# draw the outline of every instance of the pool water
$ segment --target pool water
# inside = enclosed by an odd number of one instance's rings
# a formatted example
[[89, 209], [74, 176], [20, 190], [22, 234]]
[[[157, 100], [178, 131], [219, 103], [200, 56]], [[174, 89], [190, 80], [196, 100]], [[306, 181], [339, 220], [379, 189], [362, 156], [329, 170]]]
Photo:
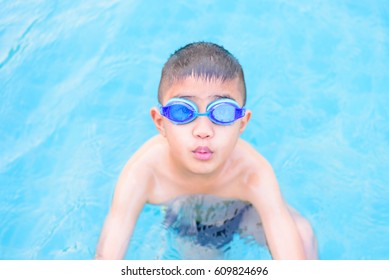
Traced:
[[[89, 259], [93, 257], [99, 234], [110, 204], [117, 177], [128, 158], [149, 138], [157, 133], [149, 116], [149, 108], [155, 105], [160, 72], [163, 64], [174, 50], [192, 41], [207, 40], [223, 45], [239, 59], [245, 71], [248, 93], [247, 106], [254, 114], [242, 138], [248, 141], [268, 159], [274, 168], [286, 201], [311, 221], [318, 239], [320, 259], [389, 259], [389, 5], [384, 0], [338, 1], [169, 1], [111, 1], [6, 1], [0, 1], [0, 259]], [[146, 205], [137, 224], [126, 259], [173, 259], [181, 257], [170, 245], [173, 237], [161, 228], [163, 213], [157, 205]], [[227, 259], [243, 259], [270, 258], [267, 249], [236, 236], [223, 257]]]

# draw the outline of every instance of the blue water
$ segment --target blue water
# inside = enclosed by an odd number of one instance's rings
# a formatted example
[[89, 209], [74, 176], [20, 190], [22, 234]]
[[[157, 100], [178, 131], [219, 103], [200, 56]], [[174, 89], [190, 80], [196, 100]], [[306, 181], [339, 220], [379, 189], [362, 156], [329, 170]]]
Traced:
[[[118, 175], [125, 162], [144, 141], [157, 133], [149, 116], [149, 108], [155, 105], [160, 70], [167, 57], [176, 49], [192, 41], [207, 40], [223, 45], [239, 59], [245, 70], [248, 92], [248, 106], [253, 112], [252, 120], [242, 137], [256, 147], [273, 165], [286, 200], [310, 220], [318, 238], [320, 258], [325, 259], [389, 259], [389, 6], [387, 1], [178, 1], [89, 1], [0, 1], [0, 259], [88, 259], [92, 258]], [[126, 258], [133, 259], [173, 258], [168, 251], [170, 239], [160, 228], [162, 213], [158, 207], [148, 205], [141, 214]], [[233, 259], [270, 258], [265, 249], [237, 238], [225, 257]]]

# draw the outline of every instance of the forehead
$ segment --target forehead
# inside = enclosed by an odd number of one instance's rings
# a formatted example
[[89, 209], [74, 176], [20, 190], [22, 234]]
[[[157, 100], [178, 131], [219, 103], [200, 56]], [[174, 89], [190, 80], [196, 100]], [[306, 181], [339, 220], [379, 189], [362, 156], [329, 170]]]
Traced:
[[174, 97], [183, 97], [191, 99], [194, 101], [210, 101], [221, 97], [230, 98], [236, 101], [241, 105], [243, 105], [243, 88], [241, 83], [238, 78], [223, 81], [219, 79], [209, 79], [198, 77], [189, 76], [180, 80], [173, 82], [171, 86], [166, 90], [163, 97], [162, 102], [165, 103], [170, 99]]

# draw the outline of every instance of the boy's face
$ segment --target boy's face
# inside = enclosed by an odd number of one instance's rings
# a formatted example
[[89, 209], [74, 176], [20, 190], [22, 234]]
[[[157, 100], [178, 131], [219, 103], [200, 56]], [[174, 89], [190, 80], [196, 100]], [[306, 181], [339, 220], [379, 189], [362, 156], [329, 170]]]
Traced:
[[[207, 116], [200, 116], [190, 123], [179, 125], [174, 124], [166, 118], [161, 116], [157, 108], [152, 108], [151, 114], [157, 128], [164, 137], [166, 137], [170, 147], [170, 154], [174, 164], [180, 168], [195, 174], [204, 175], [213, 173], [223, 167], [229, 158], [235, 147], [237, 141], [240, 135], [244, 130], [252, 113], [247, 109], [244, 117], [235, 121], [233, 124], [225, 126], [214, 124]], [[222, 98], [229, 98], [235, 100], [242, 108], [243, 104], [243, 97], [241, 91], [241, 85], [238, 79], [224, 81], [216, 80], [207, 80], [200, 78], [189, 77], [175, 83], [164, 92], [162, 103], [164, 106], [172, 97], [188, 99], [196, 104], [200, 113], [204, 113], [208, 104], [217, 99]]]

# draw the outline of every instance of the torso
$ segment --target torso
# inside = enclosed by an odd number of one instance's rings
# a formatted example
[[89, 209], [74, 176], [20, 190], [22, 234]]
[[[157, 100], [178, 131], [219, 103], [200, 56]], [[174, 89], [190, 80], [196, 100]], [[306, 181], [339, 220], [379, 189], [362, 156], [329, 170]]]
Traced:
[[160, 136], [156, 136], [145, 145], [144, 150], [138, 158], [143, 165], [147, 165], [150, 174], [154, 179], [150, 181], [148, 188], [148, 203], [155, 204], [166, 204], [180, 197], [195, 195], [207, 195], [226, 200], [238, 200], [246, 202], [250, 202], [250, 193], [248, 190], [253, 183], [258, 180], [259, 176], [258, 171], [264, 160], [252, 147], [243, 140], [239, 140], [233, 153], [230, 161], [221, 174], [203, 184], [192, 184], [191, 180], [185, 180], [177, 177], [175, 170], [171, 170], [166, 160], [169, 147], [165, 139]]
[[212, 230], [226, 231], [223, 227], [226, 223], [239, 223], [244, 213], [255, 205], [257, 211], [258, 201], [253, 201], [253, 197], [265, 197], [266, 195], [257, 189], [265, 189], [260, 186], [267, 184], [266, 174], [269, 173], [267, 161], [247, 143], [242, 140], [238, 141], [228, 161], [216, 176], [210, 176], [207, 180], [197, 181], [177, 175], [178, 171], [170, 166], [168, 161], [169, 155], [169, 145], [162, 136], [156, 136], [145, 143], [129, 161], [125, 170], [132, 170], [138, 184], [143, 190], [145, 203], [161, 205], [165, 210], [165, 224], [181, 230], [183, 228], [200, 230], [197, 228], [212, 226]]

